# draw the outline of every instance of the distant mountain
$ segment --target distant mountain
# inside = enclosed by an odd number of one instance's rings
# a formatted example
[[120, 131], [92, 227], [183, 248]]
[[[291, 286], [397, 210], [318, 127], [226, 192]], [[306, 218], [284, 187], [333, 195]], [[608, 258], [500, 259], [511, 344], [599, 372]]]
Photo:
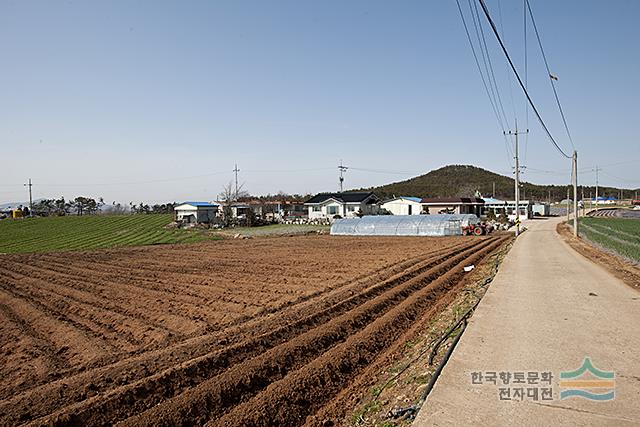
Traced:
[[[501, 199], [514, 199], [514, 179], [472, 165], [450, 165], [432, 171], [424, 175], [398, 182], [368, 189], [382, 197], [401, 196], [434, 197], [472, 197], [477, 190], [484, 196], [492, 196], [495, 183], [495, 197]], [[557, 201], [567, 198], [567, 185], [537, 185], [523, 181], [520, 198], [546, 201], [550, 196], [552, 201]], [[599, 187], [599, 195], [606, 196], [618, 197], [620, 189], [608, 187]], [[584, 186], [584, 198], [595, 196], [595, 187]], [[625, 197], [633, 197], [633, 190], [625, 189]], [[579, 198], [583, 187], [579, 187]]]
[[[0, 210], [5, 210], [11, 208], [17, 208], [20, 206], [24, 206], [28, 207], [30, 202], [26, 201], [15, 201], [13, 202], [0, 203]], [[40, 198], [36, 199], [34, 199], [33, 202], [35, 204], [41, 200], [44, 200]]]
[[29, 202], [27, 201], [25, 202], [9, 202], [0, 204], [0, 210], [3, 210], [11, 208], [16, 208], [20, 206], [28, 206], [29, 204]]

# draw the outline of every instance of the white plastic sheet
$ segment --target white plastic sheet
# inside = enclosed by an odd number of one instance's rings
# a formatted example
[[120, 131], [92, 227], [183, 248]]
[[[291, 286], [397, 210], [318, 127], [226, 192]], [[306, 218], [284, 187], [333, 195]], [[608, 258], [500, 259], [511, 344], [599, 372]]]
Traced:
[[359, 218], [340, 219], [334, 222], [331, 228], [330, 235], [353, 235], [402, 236], [453, 236], [462, 234], [462, 227], [480, 222], [476, 215], [468, 214], [459, 215], [439, 214], [437, 215], [410, 215], [404, 216], [396, 215], [366, 216]]

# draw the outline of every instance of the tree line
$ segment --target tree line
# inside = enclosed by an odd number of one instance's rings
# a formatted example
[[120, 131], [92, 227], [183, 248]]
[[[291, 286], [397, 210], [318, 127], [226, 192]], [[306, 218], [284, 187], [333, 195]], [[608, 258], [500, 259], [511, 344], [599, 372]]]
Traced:
[[129, 205], [124, 205], [115, 201], [110, 204], [105, 203], [102, 197], [96, 198], [81, 196], [66, 200], [63, 196], [57, 199], [42, 199], [33, 203], [33, 214], [39, 215], [54, 216], [76, 215], [80, 216], [85, 215], [94, 215], [99, 213], [110, 214], [126, 214], [130, 213], [139, 214], [153, 214], [172, 213], [176, 203], [156, 204], [149, 205], [141, 202], [137, 205], [130, 201]]

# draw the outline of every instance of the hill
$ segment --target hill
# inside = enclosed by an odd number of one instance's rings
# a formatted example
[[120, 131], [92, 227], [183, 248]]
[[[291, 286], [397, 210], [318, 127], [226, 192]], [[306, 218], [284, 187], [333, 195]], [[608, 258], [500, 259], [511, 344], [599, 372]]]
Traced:
[[99, 215], [26, 218], [19, 220], [0, 220], [0, 253], [32, 252], [78, 250], [152, 244], [201, 241], [212, 238], [197, 231], [172, 229], [163, 228], [172, 220], [171, 214], [151, 214], [147, 215]]
[[[485, 196], [492, 196], [495, 183], [495, 197], [502, 199], [514, 199], [514, 179], [472, 165], [449, 165], [411, 179], [368, 189], [382, 197], [401, 196], [434, 197], [471, 197], [478, 191]], [[559, 201], [565, 199], [567, 194], [567, 185], [538, 185], [527, 182], [522, 182], [521, 198], [547, 201], [550, 195], [552, 201]], [[609, 187], [599, 187], [599, 195], [618, 197], [621, 189]], [[595, 195], [595, 187], [584, 186], [584, 197]], [[626, 197], [630, 197], [633, 190], [625, 189]], [[582, 192], [582, 186], [578, 190]]]

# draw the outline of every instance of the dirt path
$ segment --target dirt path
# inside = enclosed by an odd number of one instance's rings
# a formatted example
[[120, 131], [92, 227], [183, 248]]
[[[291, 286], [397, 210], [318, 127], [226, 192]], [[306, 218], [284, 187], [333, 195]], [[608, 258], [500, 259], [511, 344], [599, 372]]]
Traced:
[[[555, 231], [560, 218], [530, 222], [530, 229], [517, 240], [471, 320], [468, 327], [413, 425], [419, 426], [436, 425], [638, 425], [640, 421], [640, 407], [636, 404], [640, 398], [640, 329], [633, 326], [640, 324], [640, 293], [626, 285], [606, 270], [573, 250]], [[561, 391], [571, 390], [570, 386], [560, 387], [560, 373], [579, 369], [587, 356], [599, 370], [615, 372], [614, 384], [602, 389], [586, 388], [592, 393], [614, 392], [614, 400], [597, 401], [576, 397], [561, 399]], [[504, 384], [499, 378], [496, 383], [472, 384], [472, 372], [479, 373], [552, 372], [552, 400], [541, 400], [541, 388], [547, 384]], [[500, 399], [500, 388], [510, 388], [510, 397], [518, 387], [538, 389], [538, 398], [517, 396], [512, 400]]]

